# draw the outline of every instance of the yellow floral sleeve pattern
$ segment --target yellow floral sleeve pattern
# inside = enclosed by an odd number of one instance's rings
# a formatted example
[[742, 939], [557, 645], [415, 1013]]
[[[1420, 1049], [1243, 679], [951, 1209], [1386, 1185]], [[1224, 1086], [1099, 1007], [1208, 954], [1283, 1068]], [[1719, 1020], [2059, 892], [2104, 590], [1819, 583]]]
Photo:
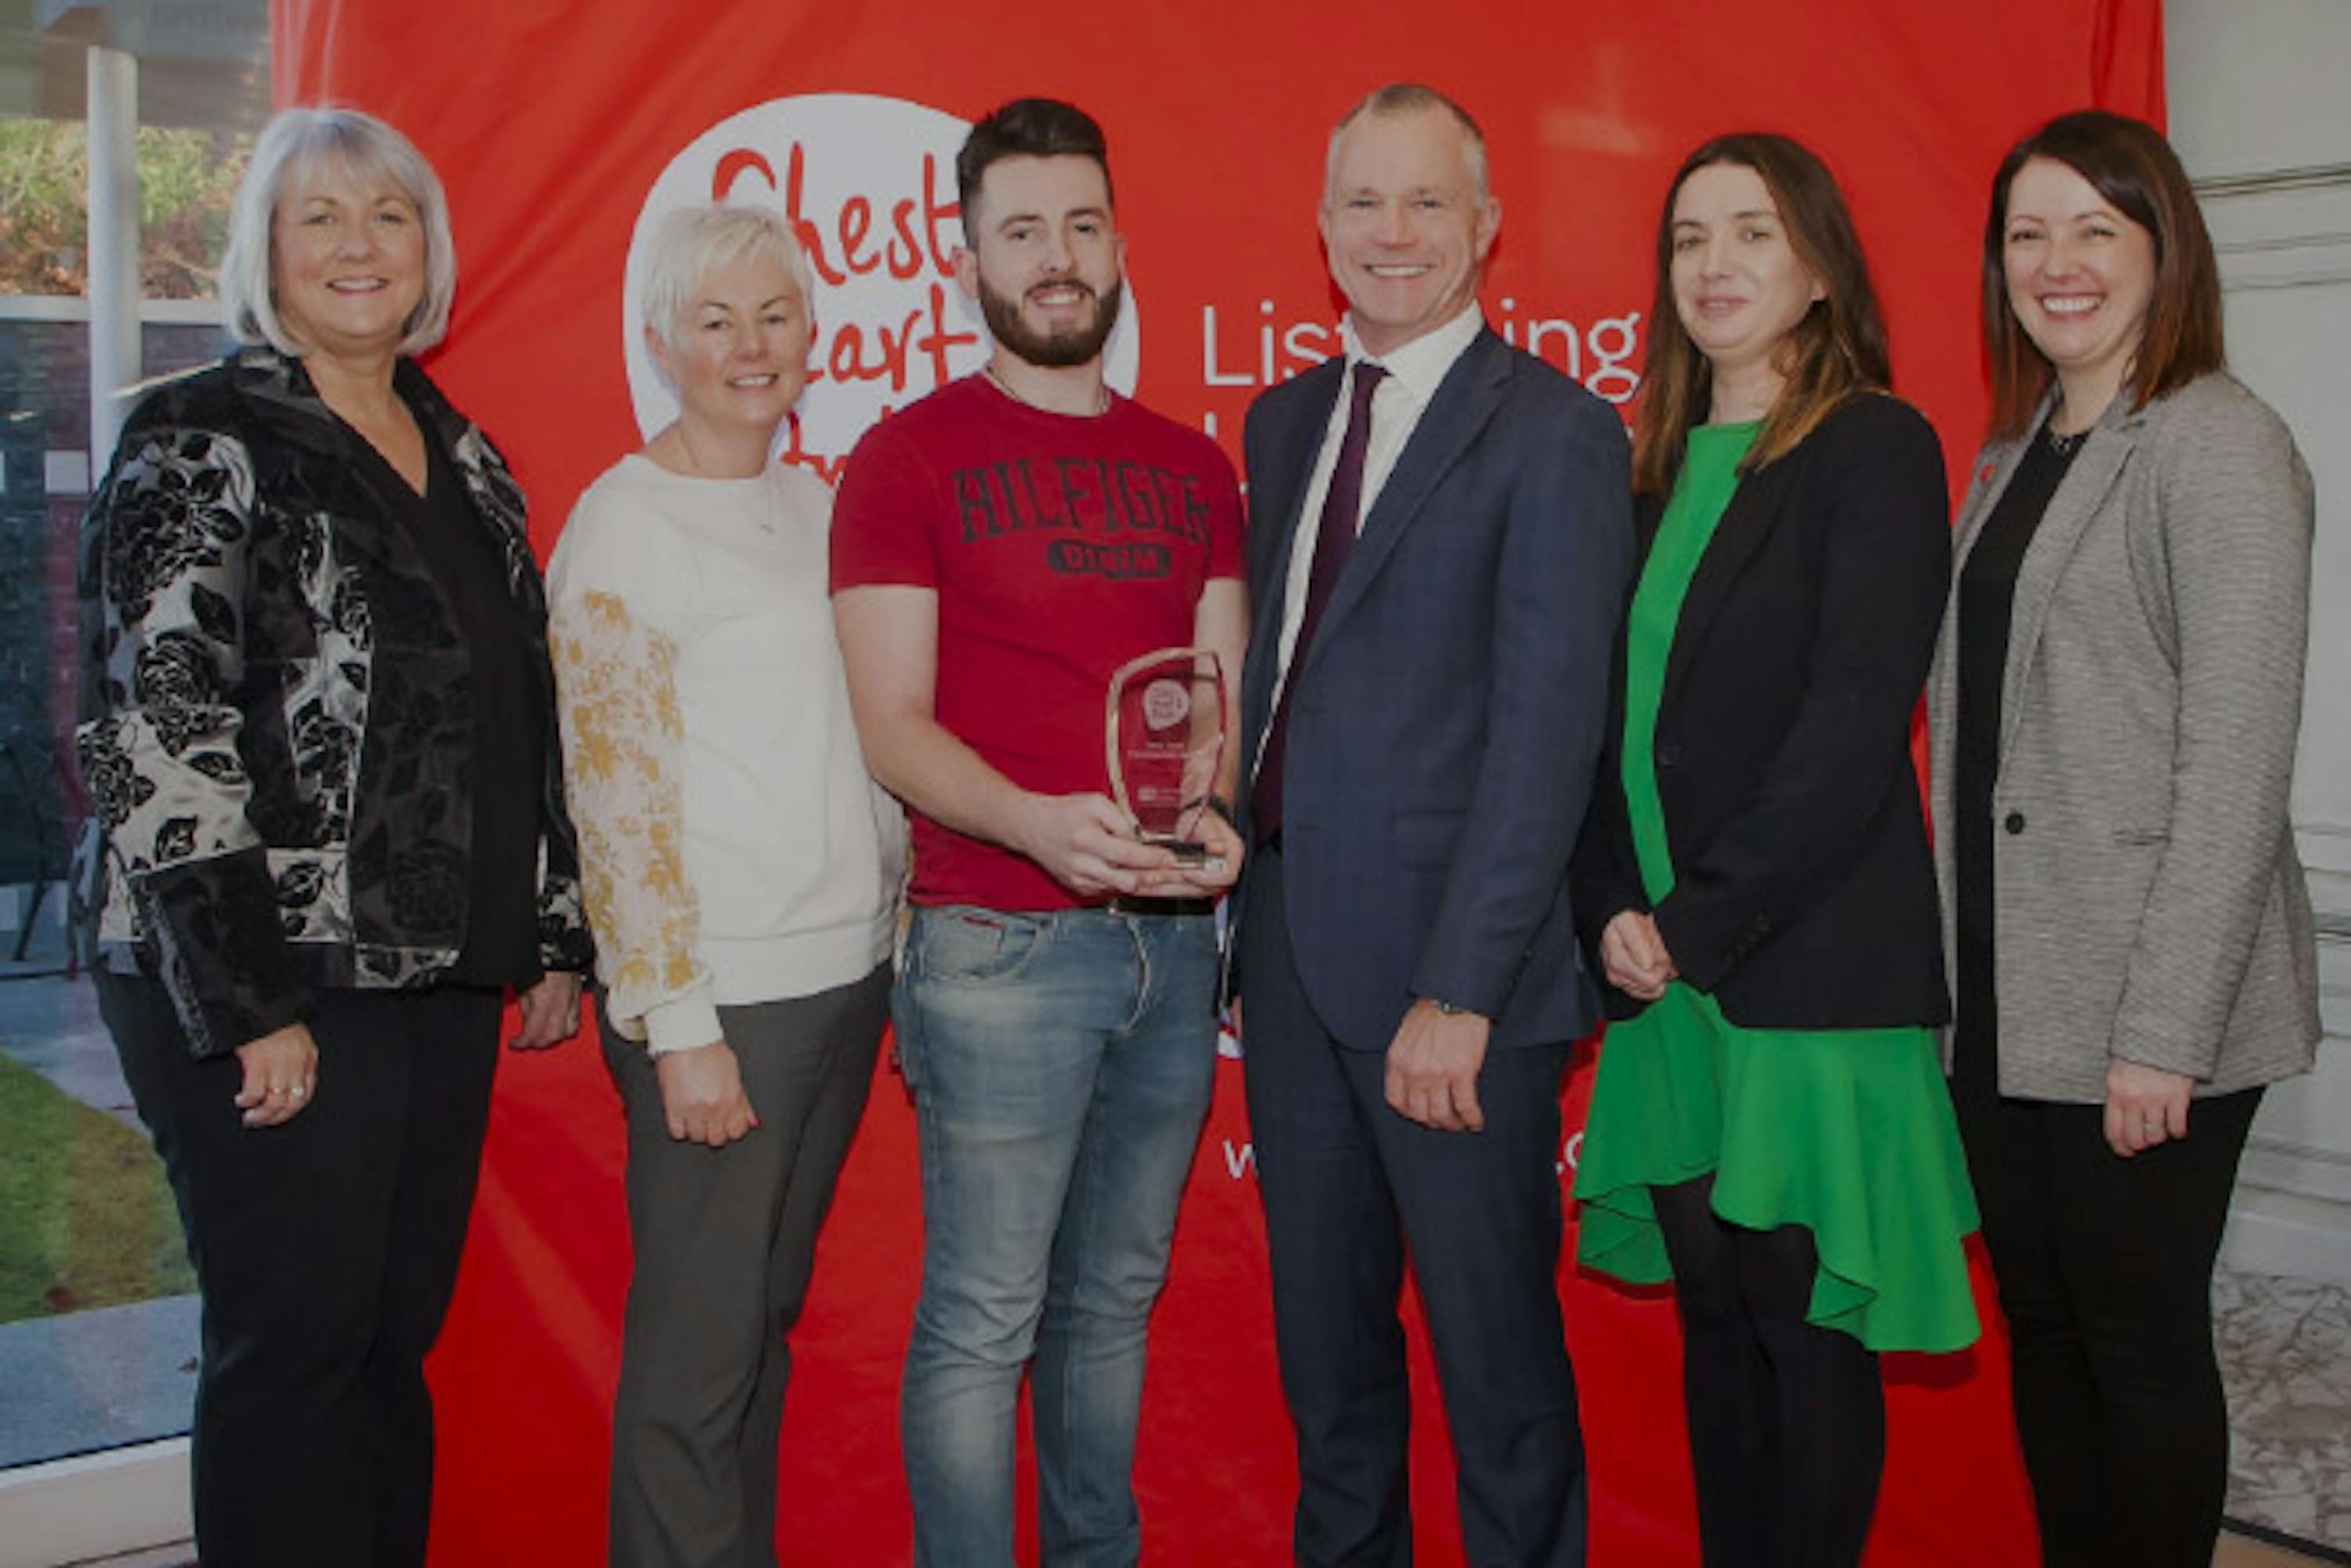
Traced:
[[620, 595], [591, 590], [552, 606], [549, 638], [559, 688], [566, 784], [580, 842], [585, 897], [612, 1020], [632, 1040], [645, 1038], [645, 1016], [653, 1008], [707, 986], [710, 975], [695, 955], [700, 909], [684, 872], [681, 841], [681, 787], [675, 760], [683, 755], [683, 728], [674, 684], [675, 645], [635, 619]]

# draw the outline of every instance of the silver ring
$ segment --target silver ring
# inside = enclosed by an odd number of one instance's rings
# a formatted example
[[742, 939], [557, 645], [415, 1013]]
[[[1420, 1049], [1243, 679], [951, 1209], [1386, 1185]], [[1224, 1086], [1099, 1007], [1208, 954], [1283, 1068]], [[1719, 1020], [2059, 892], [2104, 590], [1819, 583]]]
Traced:
[[291, 1099], [299, 1101], [307, 1098], [307, 1090], [304, 1086], [298, 1084], [288, 1088], [286, 1092]]

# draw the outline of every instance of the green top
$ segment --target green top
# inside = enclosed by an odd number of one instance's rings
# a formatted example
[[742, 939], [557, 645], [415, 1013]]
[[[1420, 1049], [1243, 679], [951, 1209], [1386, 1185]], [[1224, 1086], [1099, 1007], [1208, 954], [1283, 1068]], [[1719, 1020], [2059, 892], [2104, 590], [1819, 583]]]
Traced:
[[1760, 421], [1696, 426], [1688, 432], [1686, 456], [1628, 612], [1625, 735], [1623, 738], [1622, 782], [1645, 891], [1653, 906], [1671, 892], [1675, 879], [1654, 764], [1655, 720], [1661, 701], [1667, 664], [1682, 607], [1695, 571], [1740, 481], [1739, 467], [1761, 425]]

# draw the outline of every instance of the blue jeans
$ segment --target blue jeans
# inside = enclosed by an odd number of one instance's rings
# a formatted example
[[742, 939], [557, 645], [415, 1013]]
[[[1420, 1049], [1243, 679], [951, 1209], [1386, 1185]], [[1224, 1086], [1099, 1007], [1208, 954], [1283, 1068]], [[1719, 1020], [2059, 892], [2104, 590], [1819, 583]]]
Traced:
[[1116, 915], [1094, 908], [1026, 914], [945, 905], [916, 910], [893, 1008], [904, 1071], [917, 1107], [925, 1223], [924, 1270], [901, 1396], [902, 1440], [920, 1568], [998, 1567], [1012, 1563], [1015, 1420], [1022, 1373], [1034, 1356], [1032, 1401], [1042, 1562], [1048, 1565], [1134, 1564], [1141, 1530], [1130, 1483], [1150, 1311], [1165, 1280], [1175, 1218], [1213, 1089], [1216, 954], [1211, 916]]

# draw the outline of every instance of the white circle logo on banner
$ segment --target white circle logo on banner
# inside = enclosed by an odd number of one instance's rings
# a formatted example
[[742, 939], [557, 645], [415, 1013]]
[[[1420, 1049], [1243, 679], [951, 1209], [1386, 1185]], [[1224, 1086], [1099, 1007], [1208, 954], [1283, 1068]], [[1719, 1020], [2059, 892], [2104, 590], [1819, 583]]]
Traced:
[[[769, 100], [730, 116], [702, 132], [672, 159], [645, 195], [631, 238], [623, 291], [622, 332], [629, 388], [640, 432], [648, 439], [676, 417], [676, 400], [643, 343], [640, 263], [655, 224], [672, 209], [713, 201], [775, 207], [793, 224], [815, 275], [815, 335], [807, 391], [778, 439], [779, 457], [834, 478], [852, 447], [871, 423], [986, 362], [987, 333], [978, 308], [955, 285], [952, 256], [962, 240], [954, 164], [970, 126], [954, 116], [909, 100], [858, 94], [818, 94]], [[1132, 285], [1104, 356], [1107, 380], [1131, 396], [1139, 361], [1139, 312]]]

